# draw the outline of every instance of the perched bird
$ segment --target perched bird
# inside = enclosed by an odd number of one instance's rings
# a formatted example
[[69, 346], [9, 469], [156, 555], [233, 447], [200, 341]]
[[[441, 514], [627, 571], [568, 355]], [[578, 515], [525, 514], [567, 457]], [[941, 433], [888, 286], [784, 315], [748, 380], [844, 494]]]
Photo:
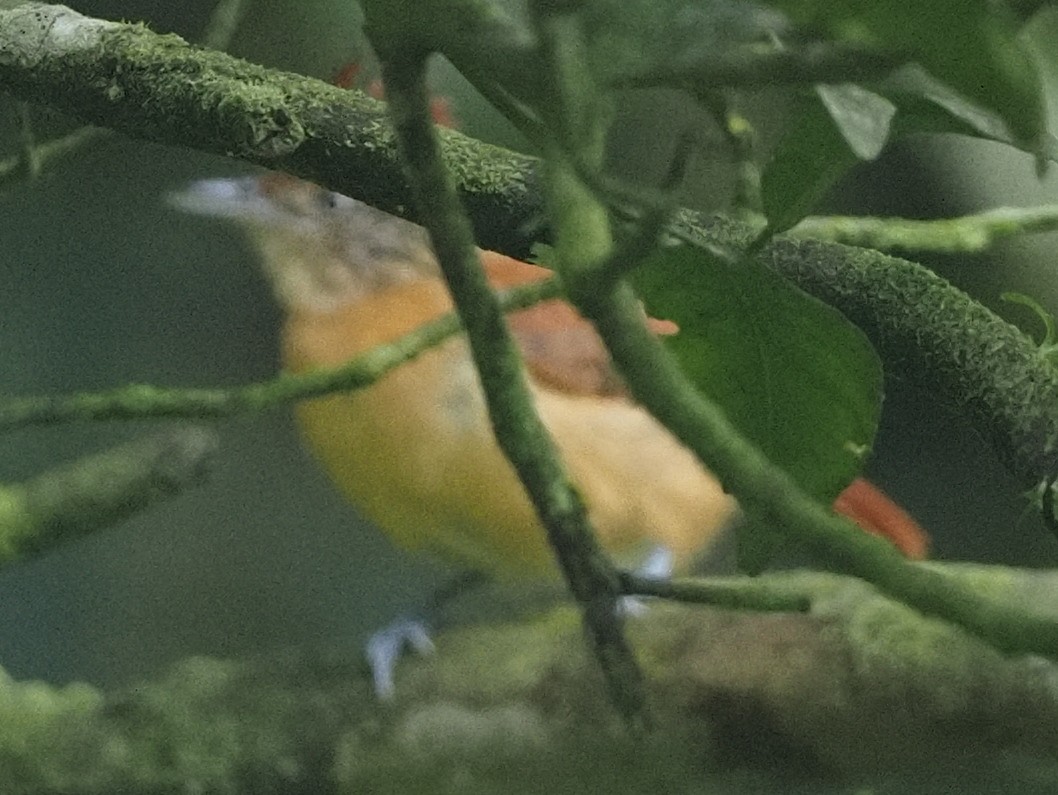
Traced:
[[[500, 576], [543, 575], [557, 571], [546, 536], [517, 477], [496, 444], [465, 338], [456, 336], [390, 372], [367, 389], [305, 401], [295, 411], [304, 439], [344, 494], [400, 546], [436, 553], [454, 562]], [[280, 173], [260, 177], [204, 180], [175, 197], [178, 206], [195, 213], [238, 221], [256, 245], [286, 318], [282, 336], [282, 367], [295, 373], [340, 363], [400, 337], [453, 308], [423, 228], [310, 183]], [[681, 572], [706, 553], [737, 514], [737, 504], [699, 460], [627, 394], [593, 328], [566, 303], [554, 299], [508, 316], [524, 357], [536, 406], [585, 502], [602, 546], [622, 565], [635, 566], [663, 549], [667, 568]], [[868, 482], [858, 479], [836, 505], [871, 531], [887, 535], [907, 555], [920, 558], [925, 552], [925, 534], [911, 518]], [[481, 265], [498, 289], [547, 277], [550, 271], [493, 252], [481, 251]], [[651, 320], [657, 333], [675, 333], [674, 325]]]

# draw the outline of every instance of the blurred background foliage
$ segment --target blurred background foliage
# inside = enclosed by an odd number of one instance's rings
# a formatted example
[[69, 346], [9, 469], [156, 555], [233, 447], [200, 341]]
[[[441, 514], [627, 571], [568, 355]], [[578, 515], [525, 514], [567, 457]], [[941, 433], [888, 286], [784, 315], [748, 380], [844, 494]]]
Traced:
[[[364, 633], [414, 605], [444, 574], [436, 565], [398, 553], [341, 500], [298, 443], [287, 410], [221, 422], [222, 451], [209, 484], [89, 539], [0, 572], [0, 664], [17, 677], [116, 683], [139, 678], [172, 660], [192, 654], [237, 655], [300, 644], [357, 648]], [[9, 183], [0, 194], [0, 284], [0, 394], [34, 394], [98, 389], [132, 382], [217, 386], [267, 378], [274, 372], [279, 318], [249, 250], [231, 228], [180, 215], [165, 204], [164, 194], [198, 177], [240, 173], [248, 167], [221, 159], [114, 137], [26, 184]], [[888, 372], [882, 427], [867, 473], [909, 508], [934, 534], [936, 557], [1036, 566], [1058, 564], [1058, 546], [985, 445], [961, 419]], [[995, 144], [942, 136], [907, 138], [847, 176], [827, 200], [826, 211], [926, 218], [951, 216], [1001, 205], [1024, 206], [1058, 201], [1056, 168], [1037, 181], [1031, 157]], [[693, 126], [704, 142], [688, 177], [685, 203], [703, 209], [721, 209], [731, 197], [733, 175], [724, 138], [690, 99], [670, 90], [623, 94], [609, 145], [613, 173], [632, 181], [654, 183], [665, 174], [680, 133]], [[330, 80], [349, 61], [365, 59], [359, 11], [350, 0], [253, 0], [228, 49], [231, 53], [271, 66]], [[928, 265], [1028, 331], [1037, 332], [1037, 322], [1025, 308], [999, 302], [1003, 291], [1028, 293], [1052, 311], [1058, 309], [1054, 234], [1006, 243], [986, 256], [931, 257]], [[21, 480], [51, 466], [151, 430], [156, 424], [109, 423], [26, 430], [5, 435], [0, 452], [0, 480]], [[200, 39], [213, 2], [69, 2], [82, 14], [145, 22], [154, 30]], [[436, 69], [435, 90], [449, 98], [463, 132], [518, 149], [524, 142], [443, 63]], [[1026, 30], [1045, 65], [1049, 96], [1058, 96], [1058, 14], [1046, 10]], [[745, 100], [766, 147], [780, 132], [790, 97], [771, 89]], [[17, 105], [0, 97], [0, 153], [17, 151]], [[41, 140], [71, 128], [71, 122], [33, 108], [34, 127]]]

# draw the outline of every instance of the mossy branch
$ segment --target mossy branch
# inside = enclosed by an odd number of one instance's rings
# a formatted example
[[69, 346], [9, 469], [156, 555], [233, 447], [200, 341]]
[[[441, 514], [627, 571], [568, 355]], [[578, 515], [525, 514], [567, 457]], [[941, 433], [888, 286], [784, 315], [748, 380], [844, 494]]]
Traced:
[[[21, 155], [0, 160], [0, 186], [8, 181], [15, 183], [27, 176], [34, 178], [47, 167], [55, 165], [74, 153], [83, 151], [90, 146], [107, 140], [113, 136], [113, 130], [88, 126], [75, 129], [58, 137], [39, 143], [31, 139], [26, 141]], [[202, 42], [206, 47], [218, 50], [226, 49], [242, 17], [244, 9], [244, 0], [219, 0], [203, 33]], [[29, 128], [29, 107], [28, 102], [24, 112], [25, 120], [22, 126]]]
[[[361, 92], [342, 89], [317, 80], [265, 68], [213, 51], [193, 47], [176, 35], [157, 35], [144, 27], [89, 18], [63, 6], [31, 3], [0, 12], [0, 90], [136, 138], [229, 156], [310, 179], [385, 210], [405, 215], [411, 203], [384, 104]], [[481, 144], [452, 131], [442, 132], [446, 161], [462, 188], [476, 195], [474, 217], [501, 232], [506, 219], [534, 213], [528, 184], [534, 161], [527, 157], [491, 157], [494, 170], [487, 174], [479, 161]]]
[[[615, 736], [590, 658], [580, 650], [580, 627], [567, 607], [532, 621], [461, 628], [438, 637], [442, 653], [403, 662], [400, 699], [382, 706], [373, 695], [367, 670], [354, 655], [287, 652], [237, 662], [194, 656], [145, 681], [105, 692], [79, 683], [62, 688], [0, 676], [0, 787], [3, 793], [289, 793], [437, 792], [440, 781], [461, 792], [530, 795], [604, 791], [613, 795], [661, 791], [742, 793], [789, 792], [792, 759], [801, 792], [1051, 792], [1057, 773], [1054, 750], [1058, 735], [1057, 665], [1040, 659], [1003, 657], [960, 631], [885, 599], [859, 580], [812, 572], [783, 572], [729, 583], [734, 588], [767, 589], [810, 606], [809, 612], [777, 614], [659, 605], [628, 627], [649, 663], [660, 731], [650, 741], [633, 745]], [[993, 567], [945, 566], [945, 575], [1038, 614], [1058, 615], [1058, 574]]]
[[[61, 688], [0, 676], [0, 786], [4, 793], [221, 792], [435, 792], [439, 782], [457, 782], [462, 792], [513, 792], [524, 795], [572, 791], [622, 793], [677, 791], [741, 793], [789, 791], [791, 748], [796, 752], [799, 791], [846, 794], [852, 788], [884, 792], [952, 791], [1043, 792], [1054, 779], [1058, 705], [1053, 684], [1057, 666], [1042, 660], [1004, 658], [957, 630], [884, 599], [861, 582], [817, 573], [792, 572], [759, 577], [766, 586], [812, 605], [808, 613], [777, 615], [661, 605], [629, 628], [649, 659], [662, 730], [651, 742], [632, 745], [613, 736], [590, 661], [576, 650], [580, 629], [565, 607], [537, 621], [460, 629], [439, 638], [444, 653], [405, 662], [400, 700], [380, 706], [362, 664], [338, 654], [287, 653], [240, 661], [193, 657], [146, 681], [104, 692], [80, 683]], [[1041, 613], [1056, 611], [1058, 587], [1054, 573], [953, 566], [950, 575]], [[507, 663], [512, 647], [521, 650], [516, 676]]]
[[615, 707], [630, 726], [641, 727], [645, 720], [642, 676], [622, 632], [616, 601], [618, 590], [616, 573], [595, 541], [584, 505], [572, 485], [545, 426], [537, 414], [522, 363], [500, 307], [481, 268], [472, 231], [441, 156], [425, 86], [425, 53], [416, 53], [404, 38], [389, 38], [378, 22], [390, 13], [389, 8], [366, 3], [368, 33], [380, 56], [390, 105], [415, 202], [464, 325], [497, 442], [519, 476], [542, 523], [573, 594], [580, 606]]
[[109, 526], [162, 499], [173, 496], [202, 481], [218, 445], [215, 432], [203, 428], [188, 427], [136, 440], [45, 473], [25, 482], [0, 486], [0, 565], [28, 556], [39, 554], [69, 541]]
[[1058, 231], [1058, 205], [1046, 205], [1034, 207], [1004, 207], [959, 217], [925, 220], [888, 217], [815, 216], [804, 219], [789, 232], [794, 237], [829, 241], [887, 251], [963, 253], [983, 251], [1006, 239], [1032, 233]]
[[762, 255], [765, 262], [823, 301], [839, 308], [848, 318], [866, 332], [882, 358], [888, 371], [944, 398], [949, 406], [963, 415], [990, 444], [1004, 465], [1029, 489], [1048, 479], [1058, 466], [1058, 372], [1047, 353], [1027, 335], [925, 268], [872, 251], [810, 241], [778, 240]]

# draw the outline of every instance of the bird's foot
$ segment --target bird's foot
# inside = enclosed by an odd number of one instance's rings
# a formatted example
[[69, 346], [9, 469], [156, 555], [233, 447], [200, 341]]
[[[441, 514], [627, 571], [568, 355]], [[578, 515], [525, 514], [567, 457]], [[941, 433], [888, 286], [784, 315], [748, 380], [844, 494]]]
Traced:
[[382, 700], [391, 699], [395, 692], [394, 670], [407, 647], [421, 655], [431, 654], [435, 648], [425, 621], [410, 617], [403, 617], [371, 635], [365, 646], [365, 654], [372, 673], [375, 695]]
[[[634, 573], [640, 577], [663, 580], [671, 577], [674, 565], [673, 553], [666, 547], [658, 545], [652, 548], [645, 559], [634, 569]], [[618, 601], [618, 610], [620, 615], [624, 617], [634, 617], [644, 614], [648, 608], [644, 597], [632, 596], [621, 596]]]
[[372, 673], [374, 688], [377, 697], [382, 700], [391, 699], [395, 692], [394, 676], [396, 667], [407, 647], [421, 655], [427, 655], [433, 652], [435, 647], [431, 637], [431, 626], [436, 628], [440, 622], [440, 613], [447, 604], [464, 593], [479, 587], [490, 578], [478, 570], [469, 570], [460, 573], [437, 588], [423, 608], [400, 618], [370, 636], [365, 646], [365, 655]]

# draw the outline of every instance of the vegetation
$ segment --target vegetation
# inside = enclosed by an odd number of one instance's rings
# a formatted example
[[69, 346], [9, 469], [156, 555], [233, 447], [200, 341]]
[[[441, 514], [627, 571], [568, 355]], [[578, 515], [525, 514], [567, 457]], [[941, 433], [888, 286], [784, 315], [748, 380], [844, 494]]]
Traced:
[[[780, 547], [805, 550], [826, 570], [861, 578], [902, 605], [966, 631], [1001, 652], [1058, 658], [1058, 619], [938, 567], [910, 564], [878, 540], [854, 532], [826, 506], [862, 469], [878, 427], [884, 366], [943, 394], [981, 430], [1053, 525], [1058, 461], [1058, 382], [1050, 330], [1042, 348], [926, 269], [879, 250], [967, 250], [1004, 236], [1056, 228], [1055, 208], [989, 214], [943, 222], [810, 217], [821, 198], [856, 163], [875, 158], [894, 138], [942, 132], [1001, 142], [1030, 154], [1042, 172], [1058, 155], [1058, 143], [1047, 130], [1040, 66], [1019, 32], [1038, 4], [948, 1], [910, 10], [902, 3], [803, 2], [531, 0], [521, 16], [486, 0], [363, 0], [364, 30], [379, 60], [389, 105], [307, 78], [276, 72], [134, 26], [93, 20], [59, 6], [25, 5], [0, 12], [0, 90], [135, 137], [219, 153], [302, 176], [420, 222], [428, 229], [474, 351], [498, 439], [526, 485], [579, 603], [616, 712], [637, 733], [653, 725], [646, 683], [614, 609], [618, 596], [651, 586], [620, 574], [596, 551], [585, 515], [533, 411], [501, 313], [550, 293], [492, 295], [477, 267], [474, 243], [524, 257], [532, 244], [557, 277], [545, 290], [558, 291], [595, 323], [632, 393], [715, 472], [749, 516], [738, 538], [740, 563], [749, 571], [763, 570]], [[82, 420], [173, 417], [204, 418], [258, 411], [324, 392], [363, 386], [460, 327], [450, 318], [336, 370], [230, 388], [179, 389], [137, 385], [68, 396], [18, 397], [0, 401], [0, 429]], [[714, 218], [679, 207], [679, 196], [702, 136], [671, 142], [672, 161], [658, 185], [625, 184], [605, 172], [604, 156], [616, 105], [630, 89], [680, 90], [714, 118], [740, 175], [728, 209]], [[426, 65], [441, 54], [522, 134], [533, 157], [498, 149], [432, 125]], [[83, 510], [77, 500], [28, 500], [15, 486], [0, 495], [0, 551], [10, 559], [66, 538], [64, 513]], [[740, 581], [732, 589], [678, 582], [663, 594], [669, 598], [790, 611], [791, 599]], [[37, 144], [26, 125], [25, 151], [4, 166], [12, 180], [47, 172], [71, 149], [99, 139], [97, 132]], [[778, 87], [791, 99], [767, 158], [741, 108], [753, 93]], [[681, 333], [662, 344], [641, 323], [640, 299], [652, 314], [677, 321]], [[105, 497], [117, 504], [142, 503], [158, 479], [129, 477], [125, 489]], [[224, 3], [216, 29], [232, 30], [239, 4]], [[100, 510], [97, 525], [111, 523], [117, 511]]]

